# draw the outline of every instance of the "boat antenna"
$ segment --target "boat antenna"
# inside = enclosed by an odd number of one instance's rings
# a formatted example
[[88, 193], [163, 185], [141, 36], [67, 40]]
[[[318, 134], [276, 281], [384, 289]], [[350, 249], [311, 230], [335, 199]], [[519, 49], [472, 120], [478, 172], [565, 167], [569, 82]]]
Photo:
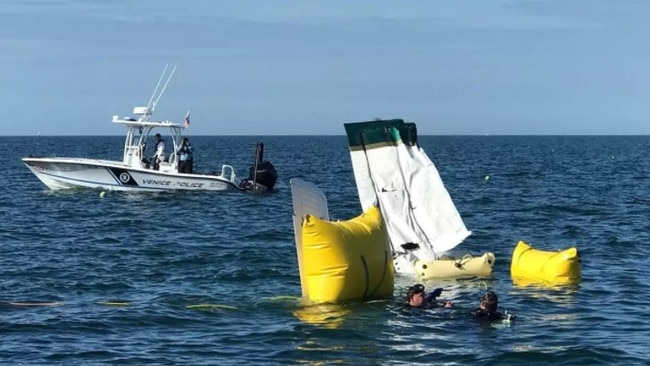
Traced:
[[166, 89], [167, 86], [176, 70], [176, 66], [173, 67], [161, 89], [159, 90], [161, 84], [166, 74], [169, 65], [167, 63], [157, 83], [153, 93], [147, 105], [147, 111], [153, 112], [155, 109], [158, 102]]

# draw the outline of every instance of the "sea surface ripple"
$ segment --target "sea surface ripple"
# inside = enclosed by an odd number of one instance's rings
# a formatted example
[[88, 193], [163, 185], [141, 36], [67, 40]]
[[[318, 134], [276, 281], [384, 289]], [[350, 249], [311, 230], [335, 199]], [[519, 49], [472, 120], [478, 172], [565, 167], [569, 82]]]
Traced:
[[[110, 192], [102, 199], [96, 190], [49, 191], [19, 160], [31, 154], [121, 159], [123, 137], [0, 137], [2, 155], [6, 157], [0, 194], [0, 240], [4, 248], [0, 266], [0, 362], [4, 364], [151, 364], [232, 365], [247, 362], [254, 364], [444, 364], [449, 365], [544, 364], [573, 365], [648, 364], [647, 338], [650, 328], [647, 311], [650, 300], [648, 263], [650, 236], [650, 140], [644, 136], [601, 137], [451, 136], [422, 136], [419, 141], [437, 167], [472, 236], [454, 250], [459, 254], [492, 251], [498, 256], [493, 276], [486, 279], [465, 279], [425, 282], [426, 287], [445, 287], [444, 297], [454, 302], [453, 309], [414, 310], [403, 307], [403, 292], [414, 280], [398, 276], [393, 299], [343, 305], [303, 306], [293, 235], [290, 178], [299, 177], [317, 184], [327, 194], [331, 218], [345, 220], [361, 213], [345, 136], [193, 136], [197, 171], [218, 171], [222, 163], [233, 165], [242, 179], [253, 161], [255, 142], [265, 142], [267, 156], [281, 175], [274, 193], [263, 195], [177, 192], [136, 194]], [[582, 259], [582, 281], [576, 285], [553, 287], [512, 283], [509, 266], [513, 248], [522, 239], [543, 250], [555, 250], [577, 245]], [[519, 317], [509, 325], [487, 325], [474, 322], [467, 314], [475, 306], [486, 285], [499, 294], [500, 306]], [[14, 306], [14, 302], [44, 302], [49, 306]]]

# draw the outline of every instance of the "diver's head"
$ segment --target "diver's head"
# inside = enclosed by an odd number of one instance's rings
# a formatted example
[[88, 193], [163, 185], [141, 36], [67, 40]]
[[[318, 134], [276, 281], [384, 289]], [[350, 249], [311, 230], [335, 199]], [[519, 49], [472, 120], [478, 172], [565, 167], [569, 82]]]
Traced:
[[490, 312], [495, 312], [497, 311], [498, 303], [498, 297], [495, 293], [491, 291], [487, 291], [480, 299], [480, 308]]
[[422, 307], [425, 303], [425, 287], [421, 284], [416, 284], [416, 285], [409, 287], [407, 291], [407, 299], [409, 306], [414, 307]]

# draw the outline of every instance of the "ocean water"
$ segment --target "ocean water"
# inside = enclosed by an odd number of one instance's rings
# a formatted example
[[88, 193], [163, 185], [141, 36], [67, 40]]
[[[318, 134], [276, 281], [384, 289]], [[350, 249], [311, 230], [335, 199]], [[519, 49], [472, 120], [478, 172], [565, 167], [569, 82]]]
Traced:
[[[424, 282], [427, 287], [444, 286], [443, 298], [454, 301], [454, 309], [413, 310], [402, 306], [403, 293], [414, 280], [398, 276], [393, 299], [336, 306], [304, 307], [299, 300], [300, 286], [293, 236], [289, 180], [296, 176], [315, 183], [327, 194], [331, 218], [348, 219], [361, 213], [345, 136], [190, 137], [196, 149], [196, 171], [214, 171], [223, 163], [232, 164], [243, 178], [254, 157], [255, 142], [265, 142], [266, 157], [275, 164], [280, 177], [274, 193], [265, 195], [172, 192], [151, 194], [108, 193], [103, 199], [96, 190], [48, 191], [19, 160], [30, 154], [120, 159], [123, 137], [0, 137], [3, 160], [0, 196], [0, 364], [232, 365], [236, 364], [381, 365], [416, 364], [477, 365], [558, 364], [573, 365], [648, 364], [650, 253], [650, 139], [646, 137], [576, 137], [422, 136], [419, 141], [436, 165], [472, 236], [456, 249], [460, 254], [493, 251], [498, 258], [491, 278]], [[576, 245], [581, 253], [583, 278], [578, 284], [561, 287], [521, 286], [510, 279], [511, 252], [520, 239], [547, 251]], [[479, 324], [468, 316], [487, 285], [499, 295], [501, 308], [519, 316], [512, 324]], [[50, 306], [15, 306], [11, 302], [51, 302]]]

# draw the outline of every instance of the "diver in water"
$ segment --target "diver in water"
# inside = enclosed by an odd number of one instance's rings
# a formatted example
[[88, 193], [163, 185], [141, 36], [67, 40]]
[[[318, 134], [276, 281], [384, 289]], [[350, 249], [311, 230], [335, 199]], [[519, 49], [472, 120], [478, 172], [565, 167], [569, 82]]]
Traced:
[[[425, 287], [421, 284], [416, 284], [416, 285], [409, 287], [407, 291], [406, 300], [409, 306], [418, 308], [427, 307], [435, 307], [439, 305], [437, 299], [441, 294], [443, 290], [442, 288], [436, 288], [431, 292], [427, 294], [425, 291]], [[448, 308], [453, 306], [449, 300], [444, 303], [444, 308]]]
[[491, 291], [487, 291], [480, 299], [480, 303], [479, 307], [474, 309], [471, 313], [476, 319], [492, 321], [495, 320], [501, 320], [505, 319], [508, 320], [515, 319], [513, 315], [506, 312], [505, 314], [497, 310], [498, 306], [498, 297], [495, 293]]

